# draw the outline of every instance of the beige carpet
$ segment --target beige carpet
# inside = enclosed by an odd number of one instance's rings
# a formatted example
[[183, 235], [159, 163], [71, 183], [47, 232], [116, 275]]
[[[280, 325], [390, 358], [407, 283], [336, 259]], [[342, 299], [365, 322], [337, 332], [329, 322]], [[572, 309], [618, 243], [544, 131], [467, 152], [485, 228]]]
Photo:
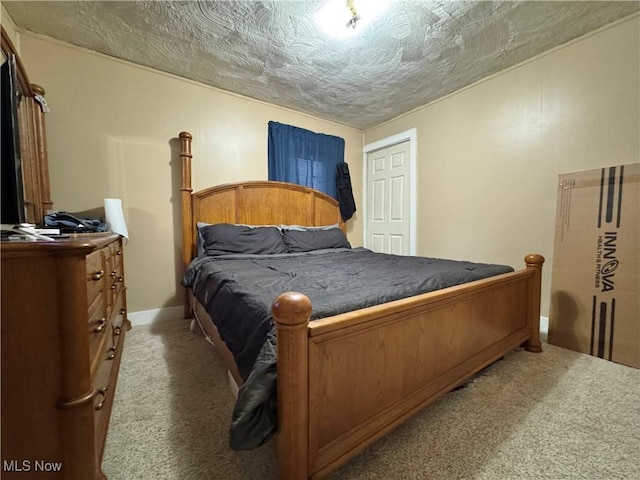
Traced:
[[[361, 479], [640, 479], [640, 370], [616, 364], [546, 344], [541, 355], [518, 350], [497, 363], [465, 388], [452, 392], [371, 447], [331, 476], [332, 480]], [[222, 364], [200, 333], [190, 333], [187, 321], [172, 321], [136, 327], [128, 333], [103, 464], [104, 471], [110, 480], [158, 479], [193, 480], [219, 479], [258, 480], [275, 478], [276, 468], [270, 445], [249, 452], [232, 452], [227, 447], [227, 432], [233, 401]]]

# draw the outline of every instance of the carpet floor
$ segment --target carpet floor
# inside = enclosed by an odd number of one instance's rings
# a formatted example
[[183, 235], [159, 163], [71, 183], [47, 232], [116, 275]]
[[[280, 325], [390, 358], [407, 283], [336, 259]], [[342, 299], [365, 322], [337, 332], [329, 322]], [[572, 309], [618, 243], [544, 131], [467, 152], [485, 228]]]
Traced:
[[[453, 479], [578, 479], [595, 480], [640, 479], [640, 370], [545, 344], [542, 354], [515, 351], [496, 363], [463, 388], [450, 393], [380, 440], [329, 477], [333, 480], [414, 479], [446, 480]], [[205, 342], [200, 332], [191, 332], [186, 321], [167, 321], [133, 328], [127, 335], [103, 463], [103, 471], [110, 480], [160, 479], [183, 480], [259, 480], [277, 478], [272, 446], [268, 444], [254, 451], [234, 452], [228, 448], [228, 428], [233, 405], [226, 372], [211, 346]]]

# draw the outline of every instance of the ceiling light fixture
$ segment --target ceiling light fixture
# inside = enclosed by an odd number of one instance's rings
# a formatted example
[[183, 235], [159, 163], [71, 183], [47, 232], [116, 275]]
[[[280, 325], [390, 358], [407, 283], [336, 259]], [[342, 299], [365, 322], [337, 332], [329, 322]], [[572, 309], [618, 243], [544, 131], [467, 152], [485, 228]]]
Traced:
[[391, 0], [328, 0], [315, 16], [316, 24], [329, 36], [336, 38], [345, 38], [357, 35], [364, 30], [366, 26], [372, 23], [378, 16], [384, 12]]
[[346, 0], [346, 5], [349, 10], [350, 11], [352, 16], [346, 24], [346, 26], [355, 29], [357, 21], [361, 19], [356, 8], [354, 0]]

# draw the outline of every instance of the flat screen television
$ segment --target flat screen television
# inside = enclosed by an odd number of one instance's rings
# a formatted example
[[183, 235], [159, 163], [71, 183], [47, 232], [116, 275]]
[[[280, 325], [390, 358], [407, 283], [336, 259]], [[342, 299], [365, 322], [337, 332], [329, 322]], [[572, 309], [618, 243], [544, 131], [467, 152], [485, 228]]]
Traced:
[[1, 117], [1, 186], [1, 217], [0, 222], [3, 227], [23, 223], [26, 218], [23, 185], [18, 122], [18, 100], [17, 69], [15, 55], [9, 55], [1, 67], [0, 85]]

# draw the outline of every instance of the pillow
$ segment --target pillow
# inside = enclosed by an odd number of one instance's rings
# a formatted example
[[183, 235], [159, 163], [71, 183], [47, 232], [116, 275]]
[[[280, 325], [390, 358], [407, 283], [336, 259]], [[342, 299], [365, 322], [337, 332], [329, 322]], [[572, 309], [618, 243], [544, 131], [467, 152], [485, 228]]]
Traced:
[[283, 239], [288, 248], [290, 253], [302, 252], [306, 252], [315, 250], [337, 248], [352, 248], [342, 230], [335, 228], [331, 228], [325, 230], [321, 229], [305, 230], [299, 230], [289, 229], [283, 230]]
[[205, 255], [246, 254], [277, 254], [288, 253], [287, 247], [283, 240], [280, 230], [276, 227], [252, 227], [244, 225], [236, 225], [225, 223], [203, 226], [198, 230], [202, 236]]
[[200, 256], [205, 255], [204, 246], [204, 240], [201, 231], [201, 229], [212, 224], [201, 222], [197, 222], [197, 256]]

